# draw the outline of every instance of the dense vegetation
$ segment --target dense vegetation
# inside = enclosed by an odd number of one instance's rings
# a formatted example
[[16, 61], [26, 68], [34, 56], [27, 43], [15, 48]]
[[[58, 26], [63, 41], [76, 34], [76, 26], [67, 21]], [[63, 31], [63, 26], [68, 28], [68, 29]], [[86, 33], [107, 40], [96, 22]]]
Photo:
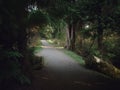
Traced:
[[34, 41], [38, 36], [39, 38], [38, 31], [42, 38], [54, 38], [59, 39], [59, 41], [64, 47], [68, 49], [76, 52], [84, 57], [85, 57], [89, 55], [94, 55], [111, 62], [115, 65], [119, 67], [120, 65], [120, 41], [119, 43], [120, 38], [119, 33], [120, 35], [120, 1], [118, 0], [98, 0], [100, 1], [94, 0], [0, 0], [0, 55], [0, 85], [4, 86], [8, 80], [15, 81], [22, 83], [30, 83], [30, 82], [26, 76], [26, 71], [28, 71], [27, 74], [29, 72], [28, 68], [30, 64], [28, 56], [29, 49], [28, 48], [31, 41], [32, 43], [31, 37], [35, 36], [36, 34], [36, 38], [32, 41]]

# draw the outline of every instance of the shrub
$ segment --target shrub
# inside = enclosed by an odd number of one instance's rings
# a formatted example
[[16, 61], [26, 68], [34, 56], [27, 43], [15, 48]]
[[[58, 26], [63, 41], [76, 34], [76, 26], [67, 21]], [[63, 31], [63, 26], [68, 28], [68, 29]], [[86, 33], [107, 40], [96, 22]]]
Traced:
[[[3, 86], [3, 83], [5, 88], [7, 87], [5, 86], [10, 84], [11, 85], [13, 83], [17, 82], [19, 84], [26, 84], [24, 83], [30, 84], [30, 80], [22, 73], [21, 69], [20, 58], [22, 57], [21, 53], [20, 53], [17, 51], [9, 50], [5, 50], [1, 49], [0, 56], [0, 86]], [[8, 82], [11, 81], [12, 80], [12, 82]]]

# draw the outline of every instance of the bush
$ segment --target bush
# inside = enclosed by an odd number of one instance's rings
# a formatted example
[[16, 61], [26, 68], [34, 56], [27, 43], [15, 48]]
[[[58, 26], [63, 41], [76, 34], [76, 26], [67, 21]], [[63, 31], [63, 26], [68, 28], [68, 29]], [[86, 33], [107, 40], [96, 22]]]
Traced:
[[120, 46], [119, 39], [115, 40], [109, 40], [105, 42], [104, 43], [104, 48], [107, 53], [106, 56], [109, 60], [111, 60], [114, 65], [120, 67]]
[[[19, 84], [26, 84], [24, 83], [30, 84], [30, 80], [22, 73], [21, 69], [20, 58], [23, 56], [17, 51], [9, 50], [5, 50], [1, 49], [0, 56], [1, 57], [0, 60], [0, 85], [2, 89], [2, 87], [6, 88], [6, 86], [10, 85], [17, 82]], [[13, 80], [12, 81], [12, 82], [9, 81]]]
[[39, 68], [39, 69], [43, 67], [43, 62], [44, 58], [41, 56], [39, 56], [39, 57], [34, 54], [36, 53], [42, 49], [41, 47], [32, 47], [30, 48], [29, 48], [27, 53], [28, 55], [27, 54], [28, 58], [29, 62], [30, 62], [31, 66], [33, 69], [38, 68]]

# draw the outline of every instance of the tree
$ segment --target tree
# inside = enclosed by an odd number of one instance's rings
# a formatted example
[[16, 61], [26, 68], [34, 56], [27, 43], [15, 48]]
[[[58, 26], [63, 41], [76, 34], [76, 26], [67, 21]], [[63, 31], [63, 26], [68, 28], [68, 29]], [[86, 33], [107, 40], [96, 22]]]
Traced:
[[[7, 88], [5, 87], [2, 88], [3, 84], [7, 84], [5, 83], [9, 81], [12, 82], [13, 80], [17, 80], [22, 83], [21, 81], [21, 77], [24, 81], [25, 79], [25, 78], [24, 74], [22, 74], [26, 66], [26, 52], [25, 54], [27, 47], [27, 21], [28, 9], [27, 11], [28, 6], [31, 2], [31, 0], [10, 0], [12, 1], [6, 0], [0, 0], [0, 34], [0, 50], [1, 52], [0, 57], [1, 57], [0, 61], [0, 65], [2, 69], [0, 69], [1, 74], [0, 75], [0, 83], [1, 89]], [[10, 84], [9, 82], [8, 84]]]

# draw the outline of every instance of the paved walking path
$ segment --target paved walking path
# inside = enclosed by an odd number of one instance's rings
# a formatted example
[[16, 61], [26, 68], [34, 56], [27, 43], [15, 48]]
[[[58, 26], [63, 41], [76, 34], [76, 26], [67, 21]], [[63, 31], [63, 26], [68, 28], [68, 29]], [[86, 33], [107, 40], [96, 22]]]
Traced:
[[114, 82], [110, 79], [106, 77], [105, 77], [101, 74], [91, 70], [89, 70], [79, 64], [74, 60], [63, 52], [61, 50], [57, 49], [48, 43], [47, 42], [46, 40], [41, 40], [41, 41], [43, 45], [43, 50], [35, 54], [38, 56], [43, 56], [44, 58], [44, 68], [43, 66], [42, 70], [38, 70], [34, 71], [34, 77], [32, 85], [28, 87], [24, 87], [22, 90], [57, 90], [119, 90], [115, 88], [120, 88], [117, 84], [114, 84], [117, 82]]

